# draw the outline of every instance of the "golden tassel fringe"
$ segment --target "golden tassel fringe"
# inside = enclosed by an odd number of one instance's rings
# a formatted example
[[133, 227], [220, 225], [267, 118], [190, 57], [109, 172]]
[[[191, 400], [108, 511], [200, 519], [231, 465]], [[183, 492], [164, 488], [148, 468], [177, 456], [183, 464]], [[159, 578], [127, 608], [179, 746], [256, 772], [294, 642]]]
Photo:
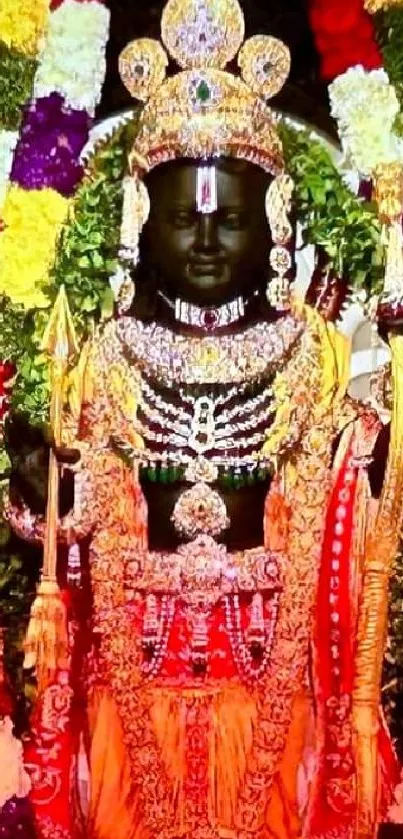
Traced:
[[54, 677], [58, 669], [66, 669], [68, 659], [67, 611], [57, 581], [43, 577], [38, 587], [37, 594], [31, 609], [31, 614], [24, 646], [24, 669], [35, 669], [39, 694], [45, 690]]

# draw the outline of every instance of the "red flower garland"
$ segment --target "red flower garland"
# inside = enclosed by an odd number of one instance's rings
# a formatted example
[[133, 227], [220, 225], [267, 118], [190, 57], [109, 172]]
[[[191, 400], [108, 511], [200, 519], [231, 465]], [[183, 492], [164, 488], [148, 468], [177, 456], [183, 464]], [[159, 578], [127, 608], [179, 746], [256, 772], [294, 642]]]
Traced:
[[[50, 11], [54, 11], [58, 8], [63, 4], [64, 0], [51, 0], [50, 5]], [[75, 0], [78, 2], [93, 2], [96, 0]], [[95, 1], [101, 4], [101, 5], [105, 5], [105, 0], [97, 0]]]
[[15, 374], [15, 366], [9, 362], [0, 362], [0, 425], [2, 424], [7, 414], [8, 414], [10, 401], [12, 380]]
[[364, 9], [362, 0], [310, 0], [309, 7], [309, 15], [315, 41], [321, 60], [321, 76], [324, 81], [330, 81], [350, 68], [357, 65], [362, 65], [367, 71], [383, 66], [382, 56], [377, 46], [374, 27], [371, 17]]

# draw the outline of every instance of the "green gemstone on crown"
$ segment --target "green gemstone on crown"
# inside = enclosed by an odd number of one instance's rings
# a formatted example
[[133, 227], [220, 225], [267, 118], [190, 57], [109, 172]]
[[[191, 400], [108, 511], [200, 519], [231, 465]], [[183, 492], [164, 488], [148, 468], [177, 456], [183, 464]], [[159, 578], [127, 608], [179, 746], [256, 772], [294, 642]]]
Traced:
[[199, 102], [204, 103], [208, 102], [211, 96], [211, 92], [209, 86], [205, 80], [201, 80], [198, 85], [196, 89], [196, 98]]

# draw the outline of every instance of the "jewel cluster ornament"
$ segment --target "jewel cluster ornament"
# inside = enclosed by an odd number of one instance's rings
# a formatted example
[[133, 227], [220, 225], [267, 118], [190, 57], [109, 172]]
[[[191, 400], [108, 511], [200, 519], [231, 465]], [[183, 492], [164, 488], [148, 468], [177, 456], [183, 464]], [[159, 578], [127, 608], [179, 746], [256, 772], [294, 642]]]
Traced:
[[190, 656], [194, 674], [201, 677], [205, 674], [209, 663], [209, 626], [212, 614], [218, 605], [224, 608], [223, 630], [228, 636], [234, 661], [241, 678], [246, 684], [255, 684], [262, 676], [269, 665], [282, 590], [283, 556], [260, 549], [231, 553], [211, 536], [199, 534], [193, 541], [179, 546], [175, 553], [139, 551], [134, 555], [133, 570], [126, 582], [127, 590], [133, 603], [141, 596], [144, 602], [142, 642], [143, 654], [142, 674], [148, 681], [158, 676], [166, 659], [170, 635], [178, 609], [185, 608], [190, 639]]
[[204, 482], [200, 482], [181, 493], [175, 505], [171, 518], [177, 533], [188, 538], [194, 538], [199, 535], [218, 536], [229, 527], [230, 523], [225, 504], [219, 493]]

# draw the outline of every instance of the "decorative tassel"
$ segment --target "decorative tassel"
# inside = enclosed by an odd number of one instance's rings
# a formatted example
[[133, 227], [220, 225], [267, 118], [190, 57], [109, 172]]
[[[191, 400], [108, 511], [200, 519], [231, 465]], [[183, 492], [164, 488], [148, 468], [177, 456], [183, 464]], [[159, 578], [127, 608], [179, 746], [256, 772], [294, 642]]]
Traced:
[[36, 668], [36, 677], [39, 691], [44, 689], [54, 676], [58, 669], [66, 669], [68, 662], [68, 653], [69, 649], [67, 627], [67, 610], [57, 582], [48, 578], [42, 577], [38, 589], [36, 597], [32, 606], [30, 619], [24, 646], [25, 657], [24, 662], [24, 669]]
[[397, 162], [378, 166], [375, 171], [374, 178], [375, 187], [374, 196], [378, 206], [378, 213], [383, 226], [383, 240], [386, 250], [386, 264], [383, 293], [380, 300], [392, 300], [401, 302], [403, 295], [403, 266], [402, 233], [403, 183], [403, 166]]

